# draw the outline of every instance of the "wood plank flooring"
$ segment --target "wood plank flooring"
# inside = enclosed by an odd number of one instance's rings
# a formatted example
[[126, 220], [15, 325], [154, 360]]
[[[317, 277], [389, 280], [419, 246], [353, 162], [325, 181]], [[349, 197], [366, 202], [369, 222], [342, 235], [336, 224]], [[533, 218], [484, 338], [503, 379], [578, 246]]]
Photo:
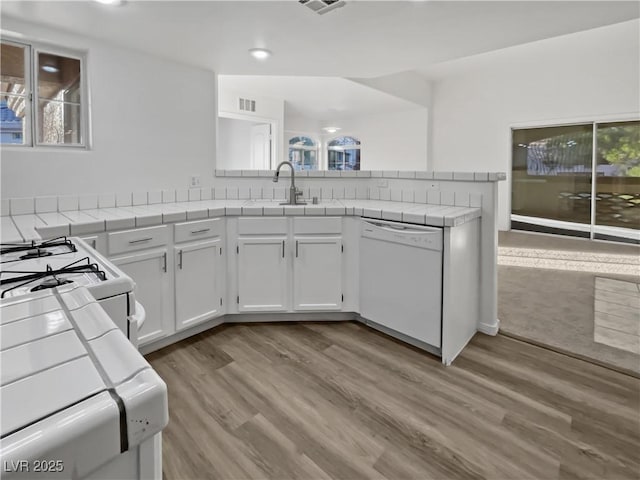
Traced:
[[146, 357], [169, 387], [170, 422], [163, 435], [164, 475], [166, 479], [482, 479], [607, 479], [640, 478], [640, 380], [509, 338], [477, 335], [452, 367], [444, 368], [438, 359], [389, 338], [355, 322], [226, 325], [158, 351]]

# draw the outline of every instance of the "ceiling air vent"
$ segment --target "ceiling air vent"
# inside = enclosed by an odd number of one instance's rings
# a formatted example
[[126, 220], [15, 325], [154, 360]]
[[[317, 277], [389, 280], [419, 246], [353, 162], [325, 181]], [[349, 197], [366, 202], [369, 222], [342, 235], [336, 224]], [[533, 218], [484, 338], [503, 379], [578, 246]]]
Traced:
[[239, 98], [239, 110], [243, 111], [254, 112], [256, 111], [256, 101], [254, 100]]
[[322, 15], [345, 5], [345, 0], [299, 0], [299, 2], [312, 10], [318, 14]]

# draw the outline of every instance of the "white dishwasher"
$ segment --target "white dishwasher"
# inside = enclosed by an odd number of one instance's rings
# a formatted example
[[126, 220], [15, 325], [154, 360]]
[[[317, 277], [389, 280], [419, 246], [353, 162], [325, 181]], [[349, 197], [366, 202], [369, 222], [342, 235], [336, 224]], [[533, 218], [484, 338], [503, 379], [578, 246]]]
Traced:
[[440, 355], [441, 340], [443, 232], [441, 228], [420, 226], [380, 220], [363, 219], [361, 226], [360, 251], [360, 314], [369, 324], [401, 339]]

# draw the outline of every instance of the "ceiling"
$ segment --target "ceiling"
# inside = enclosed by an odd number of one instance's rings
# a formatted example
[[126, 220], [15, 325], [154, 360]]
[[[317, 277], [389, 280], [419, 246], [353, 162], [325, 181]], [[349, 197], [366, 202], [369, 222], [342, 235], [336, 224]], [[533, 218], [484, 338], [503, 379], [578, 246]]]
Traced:
[[[520, 44], [638, 18], [640, 14], [640, 3], [633, 1], [394, 1], [347, 0], [346, 6], [320, 16], [294, 0], [280, 1], [129, 1], [119, 8], [88, 1], [19, 1], [3, 0], [0, 4], [2, 19], [15, 18], [95, 38], [226, 74], [295, 75], [357, 77], [371, 78], [410, 70], [424, 70], [434, 64]], [[267, 47], [275, 53], [268, 61], [260, 62], [249, 57], [247, 50], [253, 47]]]
[[258, 95], [263, 97], [286, 100], [286, 116], [300, 116], [326, 123], [352, 117], [385, 112], [402, 111], [418, 108], [416, 104], [410, 102], [343, 78], [332, 77], [279, 76], [221, 75], [218, 81], [219, 91], [225, 91]]

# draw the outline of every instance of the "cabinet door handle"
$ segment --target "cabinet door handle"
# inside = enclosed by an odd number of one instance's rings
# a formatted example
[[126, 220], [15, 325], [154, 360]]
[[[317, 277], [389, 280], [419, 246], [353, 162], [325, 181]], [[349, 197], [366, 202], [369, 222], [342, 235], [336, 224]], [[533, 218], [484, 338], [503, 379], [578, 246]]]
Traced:
[[298, 256], [298, 243], [299, 243], [297, 239], [296, 241], [296, 250], [295, 255], [297, 259]]
[[181, 250], [179, 250], [178, 254], [179, 258], [179, 262], [178, 263], [179, 269], [182, 269], [183, 267], [183, 251]]
[[210, 228], [206, 228], [204, 229], [197, 230], [195, 231], [191, 231], [191, 234], [195, 234], [204, 233], [210, 231]]
[[145, 242], [152, 240], [152, 237], [146, 237], [148, 238], [143, 238], [135, 240], [133, 240], [129, 241], [129, 244], [135, 244]]
[[163, 270], [166, 274], [167, 270], [167, 252], [164, 252], [163, 255]]
[[285, 242], [283, 239], [282, 244], [282, 258], [286, 257], [285, 256]]

